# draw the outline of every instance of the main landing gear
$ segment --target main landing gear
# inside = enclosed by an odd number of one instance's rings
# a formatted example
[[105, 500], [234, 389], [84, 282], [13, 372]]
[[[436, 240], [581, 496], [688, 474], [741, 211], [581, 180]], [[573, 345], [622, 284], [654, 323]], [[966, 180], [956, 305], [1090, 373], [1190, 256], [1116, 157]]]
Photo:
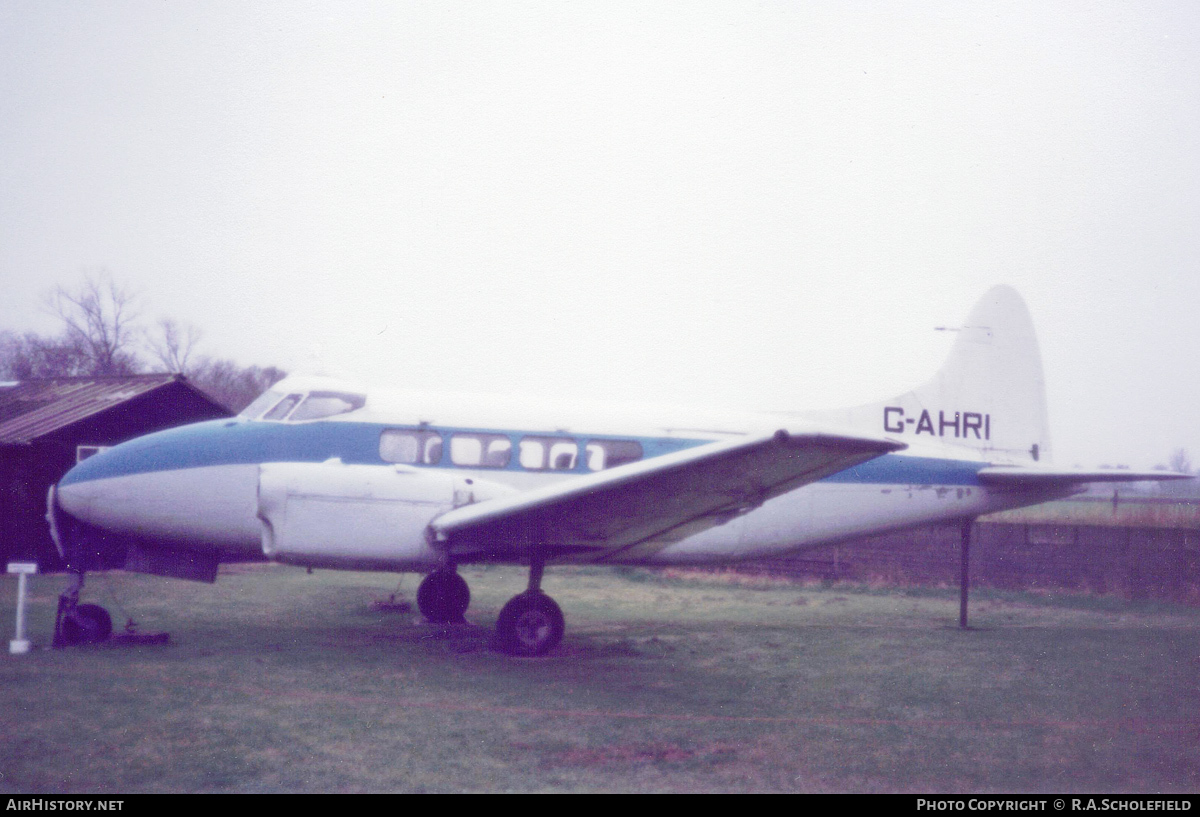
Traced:
[[[544, 557], [533, 558], [527, 590], [512, 598], [501, 610], [496, 626], [496, 642], [503, 651], [520, 656], [535, 656], [545, 654], [560, 643], [565, 629], [564, 615], [558, 605], [539, 588], [544, 570]], [[417, 603], [422, 615], [431, 623], [449, 623], [460, 622], [469, 604], [470, 594], [466, 581], [451, 568], [442, 568], [427, 575], [418, 588]]]
[[514, 655], [529, 656], [541, 655], [556, 647], [564, 635], [565, 623], [561, 608], [548, 596], [541, 592], [540, 585], [544, 569], [544, 558], [536, 555], [531, 564], [529, 582], [525, 592], [514, 597], [502, 608], [496, 627], [496, 636], [501, 648]]

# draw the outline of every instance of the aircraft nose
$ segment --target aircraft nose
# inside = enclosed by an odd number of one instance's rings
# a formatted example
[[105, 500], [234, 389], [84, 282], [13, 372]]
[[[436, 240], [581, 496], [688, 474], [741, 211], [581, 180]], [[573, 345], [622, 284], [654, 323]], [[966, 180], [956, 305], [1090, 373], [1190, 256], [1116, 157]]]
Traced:
[[131, 440], [83, 460], [65, 474], [56, 487], [58, 507], [78, 520], [112, 532], [159, 538], [192, 545], [240, 545], [257, 542], [258, 528], [254, 513], [260, 451], [245, 442], [232, 421], [221, 420], [170, 429]]
[[[106, 510], [105, 516], [111, 517], [114, 512], [119, 513], [129, 492], [129, 478], [134, 474], [147, 471], [146, 454], [131, 443], [125, 443], [107, 450], [101, 451], [76, 464], [61, 478], [56, 487], [56, 498], [60, 508], [79, 520], [95, 524], [100, 523], [97, 514], [102, 510]], [[134, 451], [126, 450], [124, 446], [131, 446]]]
[[88, 484], [134, 476], [161, 473], [203, 464], [213, 456], [213, 443], [218, 429], [228, 425], [230, 421], [212, 421], [154, 432], [119, 444], [96, 454], [76, 464], [58, 483], [63, 494], [69, 491], [84, 493], [94, 490], [96, 486], [82, 487]]
[[62, 477], [57, 486], [57, 495], [60, 508], [82, 521], [117, 530], [137, 530], [153, 506], [185, 505], [187, 497], [174, 490], [167, 475], [186, 465], [188, 457], [203, 456], [205, 435], [188, 426], [154, 433], [119, 444], [79, 462]]

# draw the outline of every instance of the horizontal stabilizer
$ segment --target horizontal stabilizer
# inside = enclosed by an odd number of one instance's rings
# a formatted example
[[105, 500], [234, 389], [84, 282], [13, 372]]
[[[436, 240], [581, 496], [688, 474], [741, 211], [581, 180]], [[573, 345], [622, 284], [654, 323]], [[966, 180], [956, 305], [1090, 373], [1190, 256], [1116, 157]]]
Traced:
[[1011, 487], [1034, 486], [1047, 487], [1059, 485], [1064, 486], [1097, 482], [1112, 483], [1150, 481], [1166, 481], [1193, 478], [1189, 475], [1166, 471], [1135, 471], [1124, 469], [1083, 470], [1079, 469], [1047, 469], [1027, 467], [994, 466], [985, 468], [977, 473], [981, 483], [998, 487]]
[[774, 497], [889, 452], [903, 449], [906, 445], [880, 437], [813, 432], [792, 433], [784, 430], [711, 443], [508, 496], [453, 509], [429, 523], [435, 547], [463, 560], [518, 556], [538, 551], [550, 556], [584, 552], [602, 558], [620, 553], [624, 557], [652, 552], [684, 537], [727, 521]]

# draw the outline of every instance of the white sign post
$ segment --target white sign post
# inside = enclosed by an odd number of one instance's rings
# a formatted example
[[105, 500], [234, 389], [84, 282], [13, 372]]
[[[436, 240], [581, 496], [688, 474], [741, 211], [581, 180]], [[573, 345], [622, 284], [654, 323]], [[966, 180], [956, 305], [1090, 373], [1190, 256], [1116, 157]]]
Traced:
[[16, 638], [10, 641], [10, 654], [23, 654], [28, 652], [30, 648], [30, 643], [24, 636], [24, 612], [26, 596], [26, 580], [28, 575], [37, 573], [37, 563], [9, 563], [7, 567], [8, 574], [18, 574], [18, 591], [16, 617]]

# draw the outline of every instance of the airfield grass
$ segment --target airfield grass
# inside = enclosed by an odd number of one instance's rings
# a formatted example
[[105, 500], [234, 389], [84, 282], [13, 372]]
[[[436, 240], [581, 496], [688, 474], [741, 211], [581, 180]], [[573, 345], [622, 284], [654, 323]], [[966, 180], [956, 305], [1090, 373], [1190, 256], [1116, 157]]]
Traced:
[[[546, 658], [518, 659], [490, 649], [491, 629], [502, 603], [525, 586], [523, 569], [464, 568], [474, 596], [466, 625], [438, 626], [376, 604], [396, 590], [396, 576], [254, 565], [229, 567], [214, 586], [119, 573], [89, 577], [84, 600], [106, 604], [120, 629], [129, 614], [147, 631], [169, 631], [170, 644], [42, 649], [0, 659], [0, 791], [45, 793], [502, 791], [1009, 792], [1193, 792], [1200, 789], [1200, 610], [1087, 596], [975, 592], [970, 631], [957, 629], [957, 592], [811, 585], [741, 575], [576, 568], [548, 570], [544, 586], [563, 606], [569, 626], [563, 644]], [[48, 645], [61, 575], [32, 577], [28, 629], [34, 644]], [[10, 634], [16, 580], [0, 583], [0, 607]], [[418, 576], [400, 579], [403, 597], [414, 597]]]

